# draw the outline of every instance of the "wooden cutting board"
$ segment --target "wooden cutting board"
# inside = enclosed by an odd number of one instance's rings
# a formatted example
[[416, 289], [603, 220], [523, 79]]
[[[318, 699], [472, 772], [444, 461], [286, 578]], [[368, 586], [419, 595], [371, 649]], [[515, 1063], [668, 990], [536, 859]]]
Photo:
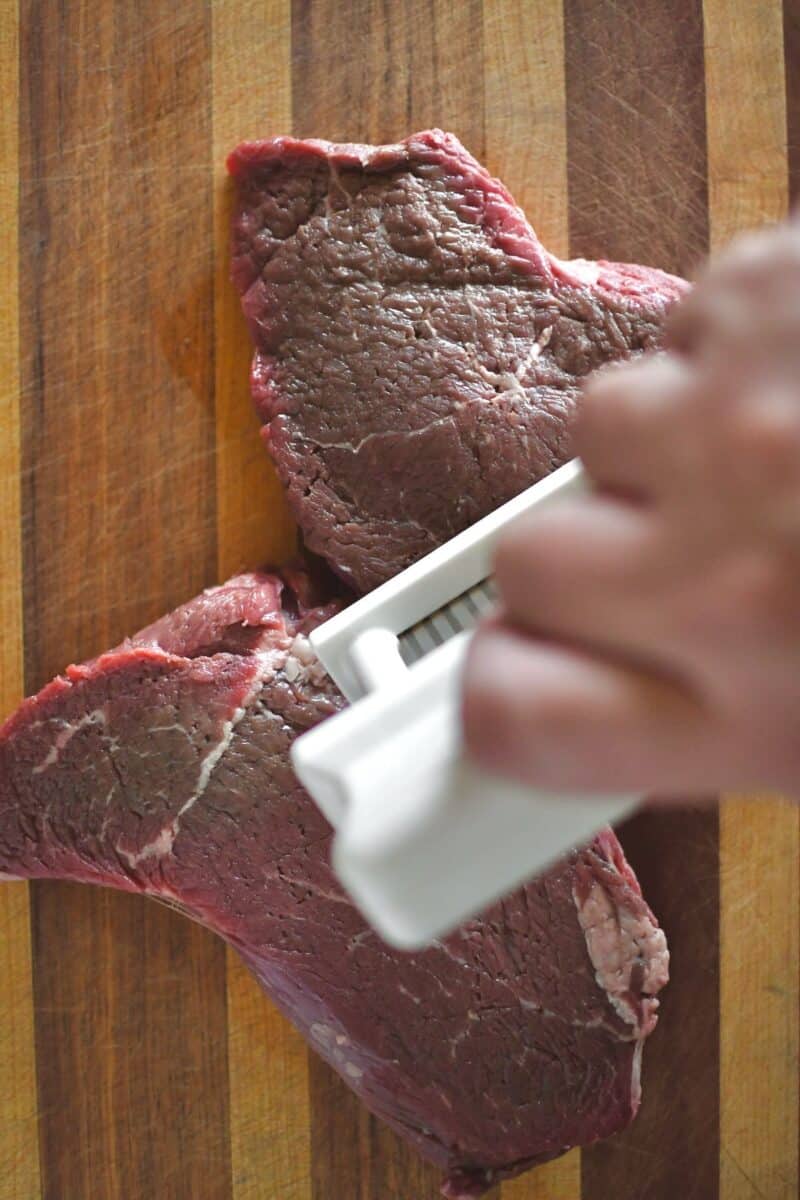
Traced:
[[[636, 259], [685, 272], [741, 228], [781, 217], [800, 184], [800, 5], [797, 0], [270, 0], [3, 0], [0, 4], [0, 670], [3, 713], [69, 662], [87, 658], [238, 567], [287, 556], [295, 537], [257, 437], [246, 391], [249, 349], [227, 274], [225, 152], [240, 138], [287, 132], [353, 140], [389, 140], [433, 123], [451, 129], [509, 185], [555, 252]], [[366, 1113], [302, 1044], [218, 940], [162, 906], [78, 886], [8, 884], [0, 893], [0, 1200], [433, 1200], [438, 1177]], [[772, 802], [727, 800], [720, 809], [640, 817], [622, 838], [670, 938], [674, 968], [660, 1026], [645, 1053], [643, 1112], [629, 1133], [498, 1188], [492, 1200], [793, 1200], [798, 1191], [798, 808]]]

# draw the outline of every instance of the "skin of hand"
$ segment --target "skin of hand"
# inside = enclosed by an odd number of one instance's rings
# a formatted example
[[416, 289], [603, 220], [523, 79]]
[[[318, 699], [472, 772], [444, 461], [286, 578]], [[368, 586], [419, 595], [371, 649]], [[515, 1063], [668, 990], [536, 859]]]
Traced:
[[669, 319], [664, 353], [596, 373], [585, 389], [576, 420], [573, 442], [595, 490], [516, 522], [498, 544], [494, 563], [502, 608], [472, 639], [464, 680], [463, 718], [467, 751], [480, 765], [538, 788], [579, 792], [701, 795], [720, 790], [765, 790], [800, 795], [800, 221], [738, 239], [709, 269]]

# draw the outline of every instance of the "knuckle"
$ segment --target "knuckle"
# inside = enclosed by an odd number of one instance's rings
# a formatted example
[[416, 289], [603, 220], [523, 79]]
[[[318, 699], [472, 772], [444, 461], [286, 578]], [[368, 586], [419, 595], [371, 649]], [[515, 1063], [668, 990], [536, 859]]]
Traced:
[[547, 745], [554, 748], [558, 746], [563, 747], [576, 732], [578, 721], [575, 699], [572, 695], [554, 688], [545, 695], [531, 702], [531, 727], [537, 738], [544, 740]]
[[658, 353], [638, 362], [617, 364], [615, 369], [588, 387], [578, 408], [576, 422], [579, 432], [581, 423], [603, 427], [639, 427], [656, 423], [668, 416], [687, 390], [691, 380], [685, 364], [668, 354]]
[[552, 569], [564, 523], [564, 513], [544, 512], [520, 518], [510, 527], [499, 541], [494, 553], [494, 572], [501, 590], [531, 576], [545, 575]]
[[733, 590], [736, 605], [750, 626], [766, 633], [782, 632], [796, 627], [796, 617], [800, 595], [800, 578], [794, 566], [777, 546], [742, 555], [734, 572]]
[[475, 635], [466, 667], [462, 703], [462, 719], [466, 741], [470, 749], [482, 759], [491, 757], [503, 740], [503, 733], [508, 728], [510, 704], [513, 698], [509, 690], [498, 677], [483, 670], [475, 672], [473, 665], [478, 654], [491, 652], [488, 634], [478, 631]]
[[514, 523], [499, 539], [493, 554], [493, 569], [496, 582], [502, 592], [506, 591], [507, 587], [513, 584], [516, 576], [519, 572], [521, 555], [530, 553], [530, 531], [527, 521], [520, 520]]
[[733, 241], [714, 269], [714, 279], [717, 286], [751, 295], [761, 294], [778, 295], [787, 285], [795, 285], [800, 271], [800, 232], [788, 224], [745, 234]]
[[788, 404], [764, 404], [756, 408], [751, 408], [733, 421], [730, 433], [734, 461], [740, 461], [752, 474], [753, 470], [770, 481], [789, 473], [793, 478], [800, 473], [800, 407], [796, 410]]
[[778, 253], [774, 231], [762, 230], [744, 232], [732, 241], [724, 255], [719, 259], [719, 271], [729, 273], [730, 277], [748, 279], [754, 271], [758, 273], [775, 259]]
[[619, 421], [620, 411], [620, 394], [622, 382], [618, 363], [615, 371], [610, 372], [604, 367], [601, 378], [594, 378], [581, 393], [572, 422], [572, 439], [578, 453], [582, 453], [585, 446], [597, 442], [604, 443]]

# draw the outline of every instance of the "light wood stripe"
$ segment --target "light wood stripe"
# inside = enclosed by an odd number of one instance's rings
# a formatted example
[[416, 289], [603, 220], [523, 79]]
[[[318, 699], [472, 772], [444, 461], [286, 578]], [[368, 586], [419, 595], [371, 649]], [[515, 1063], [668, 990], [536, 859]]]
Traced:
[[567, 256], [569, 232], [567, 181], [567, 144], [563, 15], [561, 5], [548, 0], [485, 0], [483, 21], [486, 152], [487, 167], [504, 182], [525, 212], [545, 246], [558, 256]]
[[[0, 596], [0, 722], [23, 696], [22, 602], [20, 518], [20, 467], [18, 278], [18, 11], [16, 2], [0, 5], [0, 142], [0, 350]], [[0, 886], [0, 1077], [3, 1081], [0, 1098], [0, 1200], [38, 1200], [41, 1190], [39, 1170], [30, 927], [27, 884], [12, 884]]]
[[30, 931], [27, 884], [4, 884], [0, 890], [0, 978], [3, 982], [0, 997], [0, 1073], [3, 1083], [0, 1105], [0, 1200], [38, 1200], [41, 1194], [39, 1167]]
[[709, 206], [712, 253], [724, 246], [737, 232], [785, 217], [788, 204], [785, 85], [783, 54], [783, 10], [780, 0], [762, 0], [756, 5], [741, 4], [734, 0], [704, 0], [705, 57]]
[[[728, 798], [721, 812], [721, 1086], [720, 1200], [749, 1200], [766, 1195], [772, 1200], [793, 1200], [798, 1194], [798, 956], [800, 952], [797, 916], [800, 899], [800, 810], [795, 803]], [[764, 0], [760, 5], [738, 5], [729, 0], [705, 0], [708, 159], [712, 249], [719, 250], [736, 232], [784, 217], [788, 202], [783, 55], [783, 12], [780, 0]]]
[[[218, 571], [220, 579], [267, 562], [280, 563], [293, 553], [297, 541], [283, 494], [261, 443], [247, 385], [252, 348], [229, 276], [229, 229], [232, 192], [225, 175], [225, 156], [239, 140], [291, 132], [290, 55], [290, 6], [287, 0], [220, 2], [212, 6], [212, 80], [215, 230], [215, 301]], [[237, 1200], [261, 1200], [269, 1191], [284, 1200], [308, 1200], [311, 1190], [309, 1087], [306, 1044], [272, 1005], [233, 951], [227, 953], [228, 1054], [233, 1197]]]
[[292, 1026], [279, 1014], [233, 951], [229, 951], [227, 965], [228, 993], [228, 1030], [231, 1130], [232, 1182], [233, 1200], [264, 1200], [270, 1189], [283, 1200], [309, 1200], [311, 1193], [311, 1173], [308, 1053], [304, 1041]]
[[[569, 223], [568, 216], [566, 106], [564, 70], [564, 35], [562, 7], [547, 0], [485, 0], [483, 21], [486, 164], [502, 180], [525, 211], [542, 242], [558, 256], [568, 254]], [[581, 1200], [581, 1152], [575, 1151], [501, 1186], [502, 1200]]]
[[[212, 331], [209, 14], [202, 0], [87, 3], [40, 0], [20, 6], [20, 351], [23, 395], [22, 428], [26, 689], [33, 690], [66, 665], [101, 651], [214, 581], [216, 571]], [[31, 888], [40, 1166], [46, 1200], [193, 1196], [229, 1200], [229, 1181], [224, 947], [212, 935], [161, 906], [101, 889], [44, 881]]]
[[580, 1150], [573, 1150], [563, 1157], [538, 1167], [514, 1180], [503, 1183], [501, 1190], [502, 1200], [579, 1200], [581, 1192], [581, 1157]]
[[290, 86], [291, 20], [289, 0], [220, 0], [212, 6], [212, 42], [213, 144], [215, 179], [215, 294], [218, 562], [222, 577], [268, 562], [279, 563], [289, 558], [296, 548], [296, 537], [283, 492], [258, 435], [258, 425], [249, 394], [248, 377], [252, 347], [241, 312], [239, 300], [229, 280], [230, 203], [233, 195], [225, 173], [225, 157], [238, 141], [291, 132], [291, 90]]
[[728, 798], [721, 813], [721, 1089], [720, 1200], [795, 1200], [798, 1194], [798, 937], [800, 810], [796, 803]]

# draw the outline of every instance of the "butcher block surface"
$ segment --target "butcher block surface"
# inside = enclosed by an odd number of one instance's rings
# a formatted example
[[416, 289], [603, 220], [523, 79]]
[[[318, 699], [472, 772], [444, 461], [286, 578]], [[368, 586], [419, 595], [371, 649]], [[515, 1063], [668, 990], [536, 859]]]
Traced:
[[[800, 0], [637, 0], [139, 0], [0, 0], [0, 706], [3, 715], [68, 663], [88, 658], [234, 570], [288, 557], [295, 534], [259, 440], [248, 397], [248, 341], [228, 278], [226, 153], [238, 140], [284, 133], [351, 141], [388, 141], [433, 124], [450, 129], [508, 185], [554, 253], [638, 260], [685, 274], [742, 229], [781, 218], [800, 191]], [[361, 1109], [341, 1082], [313, 1057], [219, 940], [161, 904], [75, 885], [7, 883], [0, 893], [0, 1200], [435, 1200], [439, 1175]], [[602, 1145], [570, 1154], [492, 1192], [492, 1200], [794, 1200], [798, 1193], [799, 808], [778, 800], [727, 797], [721, 805], [640, 815], [620, 835], [672, 946], [672, 981], [664, 994], [661, 1024], [645, 1048], [643, 1108], [630, 1131]]]

